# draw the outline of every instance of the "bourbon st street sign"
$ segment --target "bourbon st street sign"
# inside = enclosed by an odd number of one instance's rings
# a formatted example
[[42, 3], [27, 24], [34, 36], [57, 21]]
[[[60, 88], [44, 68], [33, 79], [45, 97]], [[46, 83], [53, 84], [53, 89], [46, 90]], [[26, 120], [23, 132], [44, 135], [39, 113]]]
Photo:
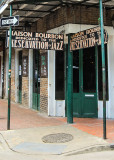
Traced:
[[[60, 34], [44, 33], [28, 32], [16, 31], [12, 31], [12, 47], [15, 48], [25, 48], [32, 49], [49, 50], [63, 50], [64, 42], [64, 35]], [[7, 31], [6, 34], [6, 47], [9, 47], [9, 31]]]
[[[70, 46], [70, 50], [72, 51], [81, 49], [86, 48], [92, 47], [96, 45], [101, 45], [101, 33], [99, 25], [98, 27], [93, 28], [79, 32], [75, 34], [73, 34], [71, 35]], [[104, 43], [106, 44], [108, 41], [108, 35], [106, 30], [104, 30]]]

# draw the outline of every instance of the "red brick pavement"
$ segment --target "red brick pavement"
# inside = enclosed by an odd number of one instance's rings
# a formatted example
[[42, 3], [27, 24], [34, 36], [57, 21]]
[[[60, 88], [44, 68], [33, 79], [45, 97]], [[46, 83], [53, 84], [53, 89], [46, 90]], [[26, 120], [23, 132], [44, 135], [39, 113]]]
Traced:
[[[23, 108], [18, 104], [11, 104], [11, 112], [10, 129], [16, 130], [14, 129], [29, 128], [44, 126], [52, 126], [61, 125], [65, 123], [65, 122], [60, 121], [56, 118], [43, 116], [43, 115], [37, 113], [39, 112], [35, 111], [34, 111], [30, 109]], [[7, 130], [7, 116], [8, 104], [6, 100], [0, 100], [0, 131], [5, 130]]]
[[[102, 119], [86, 118], [75, 118], [73, 119], [74, 123], [73, 125], [72, 123], [72, 126], [83, 131], [88, 133], [92, 135], [94, 135], [98, 137], [103, 137], [103, 121]], [[107, 141], [111, 143], [114, 143], [114, 120], [108, 119], [107, 120], [106, 124], [107, 136]], [[67, 118], [64, 118], [60, 120], [66, 122], [67, 120]]]
[[[23, 108], [18, 104], [11, 104], [11, 129], [13, 129], [30, 128], [44, 126], [53, 126], [65, 124], [67, 123], [67, 118], [50, 117], [44, 116], [40, 114], [36, 111], [34, 111], [30, 109]], [[103, 137], [103, 123], [102, 119], [84, 118], [74, 118], [74, 123], [71, 125], [74, 127], [90, 134], [94, 135], [98, 137]], [[7, 110], [8, 106], [7, 101], [3, 100], [0, 100], [0, 130], [7, 130]], [[107, 123], [107, 139], [110, 143], [114, 143], [114, 120], [109, 120], [108, 118]]]

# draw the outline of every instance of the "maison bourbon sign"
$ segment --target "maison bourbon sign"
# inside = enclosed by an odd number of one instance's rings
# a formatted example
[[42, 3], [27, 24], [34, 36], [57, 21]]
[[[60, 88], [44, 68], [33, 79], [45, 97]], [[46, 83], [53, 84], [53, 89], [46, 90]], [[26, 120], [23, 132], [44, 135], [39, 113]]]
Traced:
[[[48, 50], [63, 50], [64, 42], [64, 35], [60, 34], [44, 33], [28, 32], [16, 31], [12, 31], [12, 47], [15, 48], [26, 48], [31, 49]], [[6, 33], [6, 47], [9, 47], [9, 37], [10, 33], [8, 30]]]
[[[99, 25], [98, 27], [93, 28], [79, 32], [75, 34], [72, 34], [71, 36], [70, 45], [70, 49], [71, 51], [75, 50], [79, 50], [80, 49], [92, 47], [96, 45], [101, 45], [101, 33]], [[104, 32], [104, 43], [107, 43], [108, 41], [108, 35], [105, 29]]]

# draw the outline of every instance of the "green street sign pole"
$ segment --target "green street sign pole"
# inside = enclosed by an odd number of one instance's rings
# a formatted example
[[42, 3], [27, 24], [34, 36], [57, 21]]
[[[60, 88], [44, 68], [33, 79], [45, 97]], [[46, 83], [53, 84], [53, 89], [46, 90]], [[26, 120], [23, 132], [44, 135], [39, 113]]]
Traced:
[[73, 54], [70, 50], [70, 33], [68, 36], [68, 72], [67, 87], [67, 123], [73, 123]]
[[105, 61], [105, 56], [104, 41], [104, 33], [103, 18], [103, 11], [102, 0], [99, 0], [100, 6], [100, 19], [101, 33], [101, 43], [102, 57], [102, 77], [103, 91], [103, 138], [106, 139], [106, 76]]
[[[10, 111], [11, 107], [10, 106], [11, 92], [11, 60], [12, 46], [12, 28], [10, 25], [10, 35], [9, 48], [9, 68], [8, 81], [8, 113], [7, 126], [7, 130], [10, 130]], [[10, 5], [10, 16], [12, 16], [12, 5]]]

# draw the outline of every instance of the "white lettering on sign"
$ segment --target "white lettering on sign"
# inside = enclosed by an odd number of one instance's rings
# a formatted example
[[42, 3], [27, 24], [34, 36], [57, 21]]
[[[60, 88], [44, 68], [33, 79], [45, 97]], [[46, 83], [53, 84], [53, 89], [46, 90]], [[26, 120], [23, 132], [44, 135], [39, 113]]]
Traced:
[[19, 17], [17, 16], [15, 17], [11, 16], [13, 17], [4, 18], [6, 17], [1, 18], [1, 26], [7, 26], [12, 25], [16, 25], [17, 22], [17, 25], [19, 21], [18, 20]]
[[[71, 37], [70, 44], [70, 50], [78, 50], [84, 48], [92, 47], [96, 45], [97, 43], [97, 45], [101, 45], [101, 35], [100, 28], [99, 26], [94, 28], [93, 28], [83, 31], [77, 33], [72, 35]], [[108, 41], [108, 35], [105, 29], [104, 32], [104, 43], [107, 43]]]
[[[12, 47], [17, 48], [26, 48], [46, 50], [63, 50], [64, 42], [64, 35], [59, 34], [43, 33], [27, 32], [16, 31], [12, 31]], [[6, 43], [6, 47], [9, 47], [9, 37], [10, 33], [11, 32], [7, 31]]]

